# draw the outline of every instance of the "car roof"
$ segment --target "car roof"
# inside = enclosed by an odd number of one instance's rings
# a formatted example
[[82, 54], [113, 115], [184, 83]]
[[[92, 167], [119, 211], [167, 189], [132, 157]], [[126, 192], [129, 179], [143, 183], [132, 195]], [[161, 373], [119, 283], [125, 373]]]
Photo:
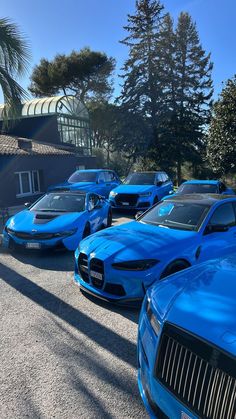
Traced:
[[61, 195], [66, 194], [77, 195], [77, 194], [82, 195], [86, 195], [91, 192], [83, 190], [71, 190], [67, 189], [69, 190], [63, 189], [56, 189], [54, 190], [48, 191], [47, 194], [63, 194]]
[[138, 173], [139, 174], [151, 174], [162, 173], [166, 173], [165, 171], [159, 170], [157, 171], [138, 171], [130, 172], [130, 174]]
[[105, 171], [114, 172], [113, 170], [109, 169], [85, 169], [79, 170], [78, 168], [77, 172], [89, 172], [94, 173], [101, 172]]
[[189, 180], [182, 183], [183, 184], [207, 184], [216, 185], [221, 181], [217, 180], [198, 180], [192, 179], [194, 180]]
[[217, 202], [222, 201], [226, 201], [233, 198], [236, 202], [236, 197], [235, 195], [231, 195], [211, 194], [187, 194], [185, 195], [177, 194], [172, 197], [168, 198], [168, 200], [162, 202], [167, 202], [171, 201], [194, 203], [199, 203], [210, 206], [214, 205]]

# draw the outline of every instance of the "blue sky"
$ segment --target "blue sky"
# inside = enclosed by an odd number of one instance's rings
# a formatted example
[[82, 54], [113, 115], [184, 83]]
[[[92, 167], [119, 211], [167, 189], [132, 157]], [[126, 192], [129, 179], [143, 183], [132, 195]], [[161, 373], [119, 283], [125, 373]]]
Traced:
[[[119, 85], [120, 81], [117, 76], [122, 65], [127, 56], [127, 48], [118, 42], [126, 35], [123, 28], [127, 21], [127, 14], [135, 11], [135, 0], [40, 0], [1, 0], [1, 16], [10, 18], [16, 22], [29, 39], [32, 51], [32, 68], [43, 57], [51, 59], [57, 53], [69, 53], [73, 49], [78, 50], [85, 46], [89, 46], [93, 49], [103, 51], [117, 59], [117, 68], [115, 80], [115, 94], [119, 94]], [[216, 98], [222, 87], [222, 82], [236, 74], [236, 56], [235, 51], [236, 29], [236, 0], [230, 0], [189, 0], [164, 0], [163, 3], [166, 9], [176, 20], [178, 15], [182, 11], [188, 11], [196, 22], [202, 44], [207, 52], [211, 52], [214, 65], [213, 77]], [[29, 84], [29, 75], [20, 82], [26, 89]], [[2, 103], [2, 97], [0, 93], [0, 100]]]

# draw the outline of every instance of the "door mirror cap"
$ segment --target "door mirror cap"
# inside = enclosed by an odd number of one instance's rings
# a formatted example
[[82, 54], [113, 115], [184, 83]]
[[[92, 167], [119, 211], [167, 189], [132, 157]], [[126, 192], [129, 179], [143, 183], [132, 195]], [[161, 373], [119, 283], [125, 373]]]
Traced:
[[221, 224], [217, 224], [215, 225], [208, 225], [205, 230], [204, 234], [209, 234], [217, 232], [225, 232], [229, 230], [229, 227], [226, 225]]
[[161, 181], [157, 180], [155, 183], [156, 186], [160, 186], [164, 183]]

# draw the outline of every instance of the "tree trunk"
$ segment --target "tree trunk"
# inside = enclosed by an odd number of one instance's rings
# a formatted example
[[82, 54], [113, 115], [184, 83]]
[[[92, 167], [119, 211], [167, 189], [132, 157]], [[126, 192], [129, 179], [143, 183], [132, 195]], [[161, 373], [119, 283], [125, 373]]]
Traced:
[[182, 178], [181, 164], [181, 160], [179, 159], [177, 162], [177, 186], [180, 186]]

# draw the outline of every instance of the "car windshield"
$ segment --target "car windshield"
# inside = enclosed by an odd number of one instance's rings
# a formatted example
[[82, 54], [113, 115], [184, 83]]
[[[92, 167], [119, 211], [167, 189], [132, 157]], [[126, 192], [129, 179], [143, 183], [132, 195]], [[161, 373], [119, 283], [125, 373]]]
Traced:
[[169, 200], [161, 203], [154, 207], [143, 216], [138, 221], [149, 224], [171, 228], [175, 229], [196, 231], [200, 226], [206, 215], [210, 207], [206, 205], [190, 202], [170, 202]]
[[131, 185], [153, 185], [155, 180], [155, 173], [133, 173], [129, 175], [127, 175], [129, 176], [125, 179], [124, 184]]
[[51, 193], [44, 196], [34, 205], [29, 209], [33, 211], [54, 212], [81, 212], [85, 210], [85, 194], [57, 193]]
[[96, 182], [97, 178], [97, 173], [95, 172], [77, 171], [76, 171], [69, 177], [68, 182], [72, 183], [83, 182]]
[[200, 184], [184, 184], [179, 187], [177, 191], [178, 194], [183, 194], [202, 193], [216, 193], [218, 192], [216, 184], [202, 184], [198, 183]]

